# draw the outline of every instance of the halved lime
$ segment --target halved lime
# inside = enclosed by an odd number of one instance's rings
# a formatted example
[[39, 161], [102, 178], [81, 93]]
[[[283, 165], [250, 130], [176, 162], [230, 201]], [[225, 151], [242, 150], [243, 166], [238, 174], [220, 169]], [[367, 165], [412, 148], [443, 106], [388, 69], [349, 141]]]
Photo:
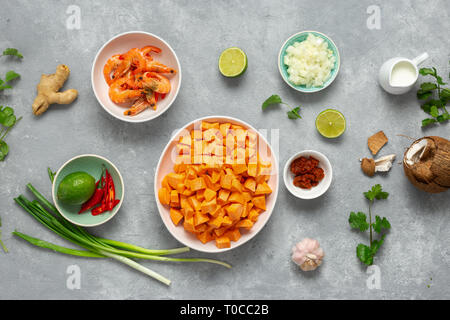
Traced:
[[226, 77], [235, 77], [239, 76], [244, 73], [247, 68], [247, 57], [245, 53], [239, 48], [235, 47], [231, 47], [224, 50], [221, 54], [219, 58], [219, 69], [222, 74]]
[[317, 116], [315, 124], [317, 129], [321, 135], [327, 138], [334, 138], [338, 137], [343, 134], [346, 128], [346, 122], [345, 118], [342, 113], [336, 110], [332, 109], [328, 109], [323, 111]]

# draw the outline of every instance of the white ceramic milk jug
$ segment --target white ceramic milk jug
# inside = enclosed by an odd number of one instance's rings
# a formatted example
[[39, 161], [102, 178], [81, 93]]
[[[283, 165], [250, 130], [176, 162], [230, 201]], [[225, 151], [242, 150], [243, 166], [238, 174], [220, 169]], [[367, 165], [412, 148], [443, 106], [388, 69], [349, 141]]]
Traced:
[[417, 80], [419, 75], [418, 66], [430, 56], [426, 53], [424, 53], [411, 60], [410, 59], [398, 57], [390, 59], [381, 66], [379, 74], [379, 83], [386, 91], [392, 94], [403, 94], [409, 91], [413, 86]]

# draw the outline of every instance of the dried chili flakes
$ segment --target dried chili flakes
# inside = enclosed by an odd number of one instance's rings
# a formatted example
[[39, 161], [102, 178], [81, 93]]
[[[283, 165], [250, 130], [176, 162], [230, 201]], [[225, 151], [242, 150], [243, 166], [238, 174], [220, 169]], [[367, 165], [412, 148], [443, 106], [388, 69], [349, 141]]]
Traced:
[[312, 157], [307, 158], [302, 156], [298, 158], [293, 161], [290, 168], [291, 172], [295, 175], [294, 182], [293, 180], [294, 185], [301, 188], [308, 189], [318, 185], [320, 181], [324, 178], [324, 172], [322, 168], [318, 167], [320, 161]]

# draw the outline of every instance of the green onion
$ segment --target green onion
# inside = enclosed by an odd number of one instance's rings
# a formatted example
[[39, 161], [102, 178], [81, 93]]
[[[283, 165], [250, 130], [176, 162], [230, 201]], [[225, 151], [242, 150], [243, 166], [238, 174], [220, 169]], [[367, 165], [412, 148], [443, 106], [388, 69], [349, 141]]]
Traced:
[[[170, 262], [204, 262], [218, 264], [228, 268], [232, 268], [229, 264], [216, 260], [200, 258], [179, 258], [165, 257], [169, 255], [183, 253], [189, 251], [188, 247], [163, 250], [153, 250], [144, 248], [123, 242], [97, 237], [89, 233], [84, 229], [71, 223], [63, 218], [54, 205], [38, 192], [31, 184], [26, 184], [37, 200], [30, 201], [25, 196], [21, 195], [14, 199], [21, 207], [43, 225], [61, 237], [84, 249], [84, 250], [73, 249], [61, 246], [39, 239], [30, 236], [14, 230], [13, 234], [25, 240], [31, 244], [65, 254], [84, 257], [97, 258], [102, 258], [109, 257], [125, 264], [167, 285], [170, 285], [170, 280], [159, 274], [143, 266], [131, 259], [132, 258]], [[51, 212], [47, 211], [47, 207]]]

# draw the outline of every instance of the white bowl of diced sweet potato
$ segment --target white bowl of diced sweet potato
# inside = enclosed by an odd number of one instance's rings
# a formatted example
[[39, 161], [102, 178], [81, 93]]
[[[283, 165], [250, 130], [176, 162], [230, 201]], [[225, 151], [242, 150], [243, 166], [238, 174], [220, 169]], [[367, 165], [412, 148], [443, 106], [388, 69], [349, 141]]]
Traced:
[[163, 151], [156, 170], [154, 189], [160, 215], [169, 232], [179, 241], [190, 248], [204, 252], [223, 252], [238, 247], [253, 238], [264, 227], [271, 215], [278, 195], [278, 164], [275, 154], [266, 139], [247, 123], [239, 119], [222, 116], [213, 116], [198, 119], [189, 123], [176, 133]]

